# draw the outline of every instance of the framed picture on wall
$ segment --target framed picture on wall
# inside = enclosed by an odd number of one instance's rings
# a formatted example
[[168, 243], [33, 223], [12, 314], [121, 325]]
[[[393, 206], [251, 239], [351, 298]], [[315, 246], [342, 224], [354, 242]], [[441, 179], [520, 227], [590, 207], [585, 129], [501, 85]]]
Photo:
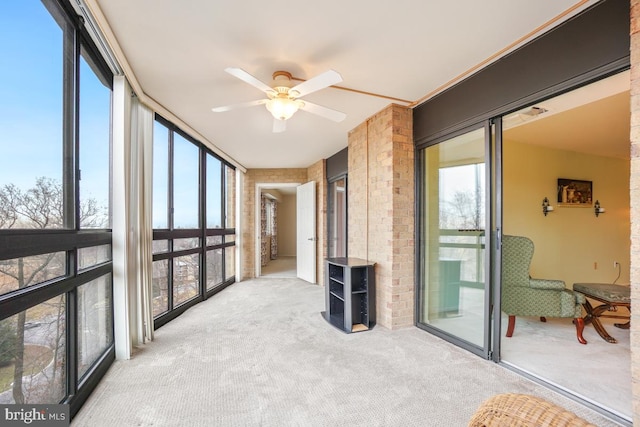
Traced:
[[589, 207], [593, 205], [592, 181], [579, 180], [563, 178], [558, 178], [557, 201], [558, 205], [563, 206], [580, 206]]

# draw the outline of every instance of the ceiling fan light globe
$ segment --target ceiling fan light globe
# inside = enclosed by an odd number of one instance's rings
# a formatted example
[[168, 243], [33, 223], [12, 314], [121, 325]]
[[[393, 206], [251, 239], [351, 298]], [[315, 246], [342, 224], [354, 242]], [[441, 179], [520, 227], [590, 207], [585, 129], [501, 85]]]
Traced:
[[278, 97], [271, 99], [266, 103], [266, 107], [269, 112], [273, 115], [273, 117], [279, 120], [286, 120], [293, 116], [298, 109], [299, 109], [299, 105], [296, 101], [291, 99]]

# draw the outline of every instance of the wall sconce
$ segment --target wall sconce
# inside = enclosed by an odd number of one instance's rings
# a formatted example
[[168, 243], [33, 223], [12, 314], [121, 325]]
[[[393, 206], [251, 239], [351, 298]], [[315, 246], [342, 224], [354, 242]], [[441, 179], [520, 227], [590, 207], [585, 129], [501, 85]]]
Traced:
[[554, 210], [553, 206], [551, 206], [550, 207], [549, 200], [546, 196], [543, 200], [542, 205], [542, 211], [545, 217], [548, 213], [553, 211]]
[[605, 213], [606, 212], [605, 208], [602, 208], [598, 200], [597, 199], [594, 205], [595, 216], [598, 217], [601, 213]]

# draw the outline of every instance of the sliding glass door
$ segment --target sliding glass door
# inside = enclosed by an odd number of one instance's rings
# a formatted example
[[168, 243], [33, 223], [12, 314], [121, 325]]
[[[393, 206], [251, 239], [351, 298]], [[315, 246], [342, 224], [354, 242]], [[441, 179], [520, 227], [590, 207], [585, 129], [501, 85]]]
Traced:
[[420, 222], [419, 270], [418, 325], [446, 339], [453, 341], [474, 352], [489, 357], [490, 351], [490, 267], [491, 204], [489, 187], [492, 181], [489, 169], [492, 139], [491, 126], [487, 123], [442, 141], [428, 145], [420, 151], [419, 158], [421, 176], [419, 200], [421, 213]]

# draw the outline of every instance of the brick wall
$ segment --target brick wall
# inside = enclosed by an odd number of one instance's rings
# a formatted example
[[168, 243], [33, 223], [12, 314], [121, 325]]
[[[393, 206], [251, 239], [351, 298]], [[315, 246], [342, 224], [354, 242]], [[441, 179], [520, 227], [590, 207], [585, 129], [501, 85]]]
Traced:
[[406, 107], [391, 105], [353, 130], [349, 135], [348, 176], [348, 240], [349, 256], [366, 259], [376, 263], [376, 301], [377, 323], [392, 329], [414, 325], [414, 148], [412, 138], [412, 111]]
[[347, 190], [348, 210], [347, 214], [348, 234], [348, 240], [347, 244], [349, 256], [367, 259], [368, 253], [367, 247], [368, 225], [368, 212], [367, 208], [368, 196], [367, 192], [368, 186], [368, 165], [367, 136], [368, 122], [365, 122], [350, 132], [348, 139], [348, 177]]
[[295, 169], [248, 169], [243, 180], [242, 208], [243, 214], [241, 219], [242, 223], [242, 261], [243, 278], [247, 279], [255, 277], [255, 198], [256, 184], [269, 183], [278, 183], [282, 184], [293, 183], [304, 183], [308, 181], [307, 174], [307, 169], [301, 168]]
[[[630, 273], [632, 306], [636, 306], [636, 301], [640, 300], [640, 0], [631, 0], [631, 23], [630, 27], [631, 45], [631, 130], [630, 134], [631, 150], [630, 199], [631, 234], [631, 258]], [[633, 420], [635, 425], [640, 425], [640, 317], [637, 309], [631, 313], [631, 329], [630, 334], [633, 407]]]

